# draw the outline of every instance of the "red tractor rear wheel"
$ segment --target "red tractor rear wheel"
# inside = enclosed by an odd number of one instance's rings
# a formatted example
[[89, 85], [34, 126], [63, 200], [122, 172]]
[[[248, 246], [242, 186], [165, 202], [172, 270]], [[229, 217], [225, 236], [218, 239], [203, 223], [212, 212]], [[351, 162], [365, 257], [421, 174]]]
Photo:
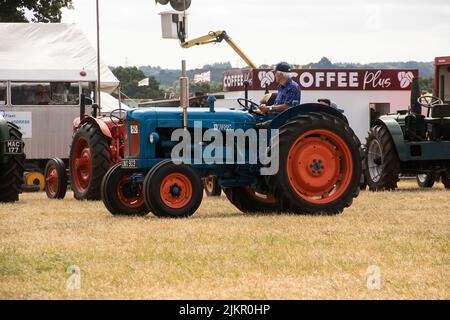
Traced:
[[79, 200], [100, 200], [101, 196], [100, 190], [102, 179], [109, 169], [111, 164], [108, 139], [102, 133], [97, 126], [91, 123], [85, 123], [77, 130], [73, 138], [70, 154], [70, 174], [71, 186], [74, 193], [74, 197]]
[[46, 182], [45, 186], [45, 190], [48, 198], [53, 199], [63, 199], [65, 196], [67, 188], [67, 178], [66, 167], [64, 163], [61, 159], [55, 158], [48, 161], [45, 170], [45, 178]]
[[269, 185], [272, 189], [271, 193], [283, 204], [283, 211], [298, 214], [336, 214], [341, 213], [343, 209], [350, 206], [354, 198], [358, 196], [362, 182], [362, 151], [360, 147], [360, 142], [350, 127], [343, 121], [331, 115], [315, 113], [308, 113], [294, 118], [279, 129], [278, 140], [280, 159], [280, 164], [278, 173], [269, 178]]

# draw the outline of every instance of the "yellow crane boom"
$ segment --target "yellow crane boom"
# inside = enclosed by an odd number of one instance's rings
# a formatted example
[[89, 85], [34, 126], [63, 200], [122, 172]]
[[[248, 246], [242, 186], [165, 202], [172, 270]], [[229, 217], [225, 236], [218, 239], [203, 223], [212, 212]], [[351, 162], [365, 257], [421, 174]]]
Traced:
[[180, 43], [183, 48], [190, 48], [197, 45], [203, 45], [213, 43], [219, 43], [225, 40], [230, 46], [245, 62], [251, 69], [256, 69], [257, 66], [242, 50], [231, 38], [225, 31], [218, 31], [214, 32], [211, 32], [204, 36], [191, 40]]

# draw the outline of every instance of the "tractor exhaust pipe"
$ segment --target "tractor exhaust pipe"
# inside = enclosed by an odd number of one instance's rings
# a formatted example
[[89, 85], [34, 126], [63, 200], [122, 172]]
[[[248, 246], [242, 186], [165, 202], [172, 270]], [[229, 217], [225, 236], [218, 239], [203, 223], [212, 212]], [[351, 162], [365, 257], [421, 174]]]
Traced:
[[186, 61], [182, 59], [182, 74], [180, 78], [180, 105], [183, 109], [183, 128], [187, 130], [187, 109], [189, 106], [189, 81], [187, 75], [186, 65]]
[[84, 115], [85, 115], [86, 103], [86, 96], [83, 94], [81, 94], [80, 97], [80, 120], [83, 119]]
[[411, 112], [417, 114], [421, 114], [422, 112], [422, 108], [418, 100], [419, 99], [421, 95], [419, 83], [419, 79], [416, 77], [413, 79], [411, 91], [411, 99], [410, 104], [411, 108]]

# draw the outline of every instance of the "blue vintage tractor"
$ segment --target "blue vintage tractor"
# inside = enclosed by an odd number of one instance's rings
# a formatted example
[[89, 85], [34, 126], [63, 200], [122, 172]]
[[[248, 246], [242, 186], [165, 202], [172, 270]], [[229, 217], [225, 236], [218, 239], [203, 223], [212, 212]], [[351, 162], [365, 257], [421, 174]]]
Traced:
[[[413, 82], [413, 88], [411, 94], [411, 109], [380, 117], [375, 121], [374, 126], [370, 129], [366, 144], [366, 178], [370, 191], [396, 190], [400, 174], [411, 175], [418, 175], [418, 182], [420, 187], [432, 187], [437, 177], [441, 177], [445, 188], [450, 189], [450, 103], [444, 103], [440, 97], [420, 96], [420, 90], [417, 77]], [[422, 108], [427, 108], [427, 115], [422, 115]]]
[[[186, 217], [192, 215], [200, 206], [203, 195], [202, 178], [214, 176], [228, 199], [240, 210], [247, 213], [270, 212], [283, 212], [297, 214], [338, 214], [351, 205], [354, 198], [358, 196], [363, 177], [362, 153], [359, 141], [342, 113], [330, 107], [314, 103], [298, 105], [278, 114], [260, 115], [257, 111], [258, 105], [249, 100], [238, 99], [242, 110], [214, 109], [214, 100], [210, 100], [210, 109], [192, 108], [185, 112], [180, 108], [157, 108], [129, 110], [126, 116], [127, 134], [127, 149], [125, 159], [110, 169], [103, 179], [101, 191], [104, 204], [113, 215], [145, 215], [150, 212], [159, 217]], [[182, 129], [194, 139], [196, 129], [202, 132], [209, 130], [225, 138], [231, 132], [251, 130], [270, 133], [265, 141], [271, 141], [263, 153], [265, 158], [274, 150], [279, 149], [279, 168], [270, 175], [263, 175], [261, 171], [269, 165], [258, 156], [256, 164], [248, 160], [256, 155], [248, 154], [250, 140], [246, 140], [243, 147], [237, 143], [224, 146], [215, 155], [221, 154], [225, 158], [231, 153], [236, 160], [239, 154], [245, 154], [244, 161], [222, 161], [208, 162], [205, 157], [199, 162], [188, 162], [185, 157], [174, 158], [172, 153], [179, 141], [173, 141], [172, 135], [176, 129]], [[200, 147], [200, 154], [205, 155], [208, 145], [193, 139], [190, 143], [194, 154]], [[264, 145], [258, 136], [258, 146]]]

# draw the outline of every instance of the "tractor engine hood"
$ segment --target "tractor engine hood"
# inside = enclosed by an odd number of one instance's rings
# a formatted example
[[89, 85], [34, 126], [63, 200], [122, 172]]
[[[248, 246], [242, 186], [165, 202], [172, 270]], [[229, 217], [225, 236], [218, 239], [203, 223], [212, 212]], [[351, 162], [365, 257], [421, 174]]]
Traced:
[[[205, 129], [209, 129], [213, 128], [221, 130], [230, 130], [241, 129], [246, 130], [251, 128], [255, 128], [256, 123], [256, 119], [246, 111], [238, 111], [227, 109], [223, 109], [217, 108], [214, 112], [210, 112], [208, 108], [188, 108], [187, 122], [188, 128], [201, 127]], [[158, 128], [170, 128], [174, 129], [183, 128], [183, 112], [181, 108], [152, 108], [148, 109], [139, 109], [129, 110], [127, 114], [127, 123], [134, 121], [138, 122], [141, 126], [141, 130], [155, 130]]]

